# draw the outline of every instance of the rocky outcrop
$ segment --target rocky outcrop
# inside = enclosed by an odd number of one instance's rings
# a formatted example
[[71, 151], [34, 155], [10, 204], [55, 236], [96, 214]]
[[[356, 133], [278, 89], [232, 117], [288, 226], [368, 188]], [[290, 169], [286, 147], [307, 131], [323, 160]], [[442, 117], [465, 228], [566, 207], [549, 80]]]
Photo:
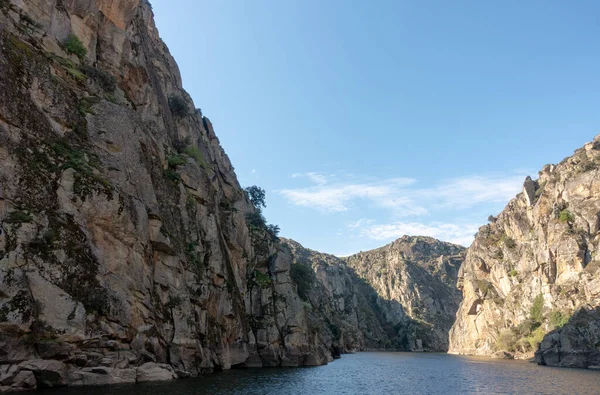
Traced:
[[291, 252], [293, 259], [291, 274], [312, 326], [322, 339], [322, 343], [331, 344], [330, 348], [340, 353], [369, 350], [388, 349], [392, 348], [392, 342], [384, 329], [385, 323], [375, 304], [376, 293], [346, 265], [345, 261], [332, 255], [322, 253], [305, 248], [293, 240], [284, 239], [284, 244]]
[[392, 243], [378, 249], [353, 255], [343, 259], [347, 264], [374, 292], [375, 303], [381, 315], [393, 348], [414, 351], [448, 351], [448, 333], [454, 321], [461, 297], [455, 286], [459, 270], [465, 255], [465, 248], [428, 237], [417, 237], [405, 236]]
[[332, 349], [310, 326], [307, 312], [290, 277], [291, 254], [283, 250], [267, 227], [247, 225], [247, 217], [256, 214], [210, 124], [183, 89], [178, 69], [156, 30], [149, 2], [141, 0], [9, 0], [0, 0], [0, 221], [0, 391], [66, 385], [109, 384], [193, 376], [209, 371], [237, 366], [291, 366], [323, 364], [332, 359]]
[[453, 322], [460, 300], [460, 293], [454, 285], [465, 254], [464, 247], [442, 242], [428, 237], [411, 237], [405, 236], [384, 247], [345, 258], [341, 258], [307, 249], [292, 240], [284, 240], [284, 245], [290, 249], [293, 259], [291, 273], [300, 297], [304, 302], [311, 324], [321, 336], [326, 335], [320, 342], [330, 344], [330, 348], [344, 352], [368, 350], [448, 351], [448, 332]]
[[538, 349], [535, 353], [535, 362], [541, 365], [546, 365], [575, 368], [589, 368], [600, 369], [600, 306], [593, 309], [588, 309], [584, 308], [576, 312], [570, 320], [562, 327], [551, 332], [545, 336]]
[[[594, 311], [600, 300], [600, 276], [598, 256], [600, 245], [600, 178], [597, 171], [600, 161], [600, 138], [598, 137], [559, 164], [545, 166], [535, 182], [529, 178], [525, 181], [523, 193], [517, 195], [497, 217], [490, 217], [490, 223], [481, 227], [469, 251], [459, 276], [458, 284], [463, 293], [463, 299], [450, 335], [450, 353], [490, 355], [497, 351], [506, 351], [518, 357], [529, 357], [542, 343], [536, 359], [541, 363], [560, 366], [583, 366], [597, 363], [597, 315]], [[579, 311], [572, 320], [570, 315]], [[586, 356], [582, 359], [573, 355]]]

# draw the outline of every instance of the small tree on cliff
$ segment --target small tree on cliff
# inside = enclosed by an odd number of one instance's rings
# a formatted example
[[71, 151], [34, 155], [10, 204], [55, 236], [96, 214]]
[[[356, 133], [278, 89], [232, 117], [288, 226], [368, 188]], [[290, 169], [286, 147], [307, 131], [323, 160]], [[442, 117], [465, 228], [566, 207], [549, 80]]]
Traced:
[[250, 201], [258, 212], [262, 212], [262, 208], [266, 208], [265, 197], [266, 199], [266, 194], [265, 190], [255, 185], [245, 188], [245, 191]]
[[271, 224], [267, 225], [265, 217], [262, 213], [262, 209], [266, 207], [266, 194], [265, 190], [255, 185], [244, 188], [244, 190], [248, 198], [256, 210], [254, 213], [248, 213], [246, 216], [246, 221], [251, 231], [260, 229], [263, 230], [269, 234], [273, 240], [278, 240], [278, 235], [280, 230], [279, 226]]

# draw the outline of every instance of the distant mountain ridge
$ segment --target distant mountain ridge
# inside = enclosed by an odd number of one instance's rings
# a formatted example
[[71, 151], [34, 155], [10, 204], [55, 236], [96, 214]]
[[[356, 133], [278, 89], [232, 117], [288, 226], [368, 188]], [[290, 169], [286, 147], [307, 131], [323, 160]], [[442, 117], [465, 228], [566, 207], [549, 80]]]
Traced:
[[[362, 340], [352, 345], [345, 345], [344, 350], [354, 349], [383, 348], [411, 351], [446, 351], [448, 347], [448, 333], [460, 300], [460, 293], [455, 287], [459, 268], [464, 258], [465, 248], [428, 237], [415, 237], [405, 236], [386, 246], [343, 258], [306, 249], [293, 240], [284, 239], [284, 244], [290, 246], [293, 258], [292, 273], [295, 264], [309, 267], [315, 272], [317, 281], [307, 294], [315, 312], [321, 313], [325, 319], [332, 319], [336, 326], [344, 327], [346, 333], [353, 332], [353, 338]], [[321, 309], [330, 304], [339, 308]], [[339, 310], [345, 311], [346, 315], [334, 313]], [[354, 318], [356, 312], [358, 323]]]
[[388, 323], [399, 329], [397, 333], [400, 343], [410, 350], [446, 351], [448, 347], [448, 333], [453, 323], [462, 296], [455, 286], [460, 268], [466, 253], [466, 248], [429, 237], [417, 236], [404, 236], [381, 248], [356, 254], [344, 259], [351, 268], [374, 289], [377, 295], [377, 303]]

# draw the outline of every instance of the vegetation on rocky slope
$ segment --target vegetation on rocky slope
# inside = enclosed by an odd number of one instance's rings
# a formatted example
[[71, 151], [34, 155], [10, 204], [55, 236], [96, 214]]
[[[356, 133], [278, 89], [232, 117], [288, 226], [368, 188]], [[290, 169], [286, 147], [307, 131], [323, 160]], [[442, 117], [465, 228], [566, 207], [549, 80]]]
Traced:
[[[463, 300], [450, 336], [450, 352], [488, 355], [498, 351], [508, 351], [519, 357], [529, 357], [538, 349], [540, 363], [584, 367], [597, 364], [598, 359], [592, 351], [596, 347], [576, 337], [567, 340], [553, 333], [571, 333], [566, 328], [571, 326], [570, 317], [580, 311], [596, 307], [600, 298], [600, 279], [595, 272], [598, 241], [600, 202], [600, 181], [597, 170], [600, 165], [600, 139], [593, 140], [557, 165], [547, 165], [539, 174], [538, 180], [526, 179], [521, 193], [507, 205], [503, 212], [481, 228], [468, 252], [458, 283], [463, 293]], [[555, 340], [550, 351], [544, 336], [551, 332]], [[542, 358], [545, 354], [552, 355], [549, 363]]]

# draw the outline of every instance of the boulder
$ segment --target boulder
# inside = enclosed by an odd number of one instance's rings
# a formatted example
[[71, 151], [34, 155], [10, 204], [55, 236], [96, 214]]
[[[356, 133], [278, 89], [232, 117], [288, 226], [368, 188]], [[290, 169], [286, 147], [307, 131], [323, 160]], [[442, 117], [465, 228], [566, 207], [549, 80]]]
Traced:
[[136, 381], [139, 382], [166, 381], [172, 380], [178, 377], [171, 366], [167, 364], [162, 364], [151, 362], [147, 362], [137, 368], [136, 373]]

